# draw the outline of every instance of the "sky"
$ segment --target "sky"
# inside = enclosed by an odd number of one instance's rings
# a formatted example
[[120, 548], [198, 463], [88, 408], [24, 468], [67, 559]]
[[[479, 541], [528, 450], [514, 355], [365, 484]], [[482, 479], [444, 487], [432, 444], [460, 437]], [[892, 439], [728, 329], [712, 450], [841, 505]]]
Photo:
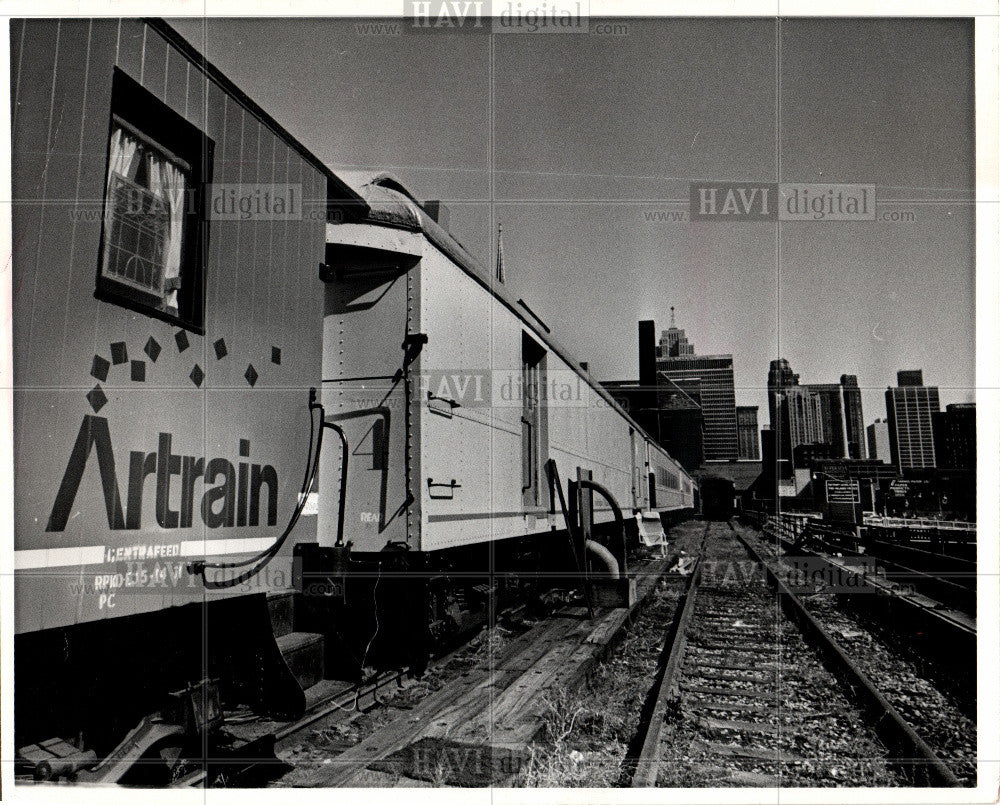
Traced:
[[[357, 19], [176, 19], [169, 22], [333, 170], [385, 170], [398, 177], [419, 199], [443, 199], [450, 209], [450, 231], [482, 263], [494, 263], [496, 223], [502, 223], [506, 282], [600, 380], [637, 378], [637, 321], [652, 318], [660, 330], [668, 327], [671, 305], [698, 354], [732, 353], [738, 405], [760, 405], [760, 425], [766, 426], [766, 379], [769, 361], [784, 356], [804, 382], [835, 382], [844, 373], [860, 378], [866, 424], [885, 415], [884, 391], [899, 369], [923, 368], [926, 384], [939, 386], [942, 404], [975, 399], [974, 192], [975, 169], [973, 27], [968, 20], [660, 19], [627, 19], [625, 32], [576, 34], [485, 34], [482, 30], [430, 31], [399, 23], [394, 34]], [[691, 181], [862, 183], [875, 185], [878, 216], [910, 216], [907, 220], [720, 223], [671, 219], [685, 210]]]

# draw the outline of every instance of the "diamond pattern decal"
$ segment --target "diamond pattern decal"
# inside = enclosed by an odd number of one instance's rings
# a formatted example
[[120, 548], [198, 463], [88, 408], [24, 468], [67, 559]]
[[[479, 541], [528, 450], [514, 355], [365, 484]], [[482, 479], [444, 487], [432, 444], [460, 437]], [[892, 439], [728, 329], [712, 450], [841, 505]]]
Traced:
[[86, 395], [95, 413], [99, 412], [101, 409], [107, 402], [107, 398], [99, 383]]
[[151, 336], [148, 340], [144, 348], [144, 351], [150, 359], [151, 361], [155, 363], [161, 351], [161, 347], [157, 341]]
[[100, 356], [95, 354], [93, 360], [91, 372], [90, 372], [93, 377], [103, 382], [106, 382], [110, 366], [110, 362], [106, 359]]
[[[112, 365], [129, 364], [130, 377], [133, 382], [146, 383], [150, 364], [155, 364], [165, 348], [154, 336], [149, 336], [141, 350], [149, 360], [142, 359], [130, 359], [126, 340], [110, 343], [110, 360], [99, 354], [93, 355], [90, 373], [98, 382], [85, 396], [96, 414], [110, 401], [101, 383], [107, 383]], [[186, 352], [192, 345], [188, 332], [182, 329], [172, 333], [178, 352]], [[196, 362], [188, 377], [196, 387], [201, 388], [206, 380], [206, 371]], [[225, 338], [221, 337], [212, 342], [216, 360], [221, 360], [229, 356], [229, 348]], [[262, 376], [253, 363], [248, 363], [243, 376], [251, 388], [255, 387]], [[282, 348], [271, 344], [270, 358], [271, 364], [280, 366], [282, 362]], [[258, 355], [261, 361], [265, 359], [263, 355]]]
[[126, 363], [128, 359], [127, 344], [123, 341], [111, 343], [111, 348], [112, 362], [116, 365]]

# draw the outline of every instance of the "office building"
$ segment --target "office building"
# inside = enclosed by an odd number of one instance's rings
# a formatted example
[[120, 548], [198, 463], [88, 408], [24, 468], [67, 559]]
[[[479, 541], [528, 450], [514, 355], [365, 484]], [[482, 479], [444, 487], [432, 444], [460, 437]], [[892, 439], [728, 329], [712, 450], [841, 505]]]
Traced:
[[661, 444], [686, 470], [696, 470], [704, 461], [704, 422], [701, 401], [701, 387], [700, 378], [674, 381], [658, 372], [657, 400], [659, 412]]
[[933, 432], [933, 414], [940, 411], [938, 388], [923, 386], [922, 370], [909, 370], [897, 372], [898, 387], [888, 387], [885, 394], [892, 463], [902, 470], [932, 468], [936, 465]]
[[866, 448], [865, 431], [861, 394], [856, 375], [845, 375], [840, 376], [840, 384], [842, 389], [845, 427], [847, 446], [847, 457], [859, 460], [864, 459], [867, 454]]
[[877, 419], [867, 427], [867, 437], [868, 459], [882, 461], [886, 463], [892, 463], [892, 459], [889, 441], [889, 434], [888, 423], [886, 419]]
[[660, 354], [666, 357], [676, 357], [694, 354], [694, 347], [688, 341], [684, 330], [676, 328], [675, 319], [674, 307], [671, 307], [671, 318], [670, 327], [662, 332], [659, 348]]
[[974, 403], [949, 404], [943, 412], [932, 413], [933, 436], [935, 449], [936, 465], [939, 469], [956, 470], [974, 470], [976, 466], [976, 407]]
[[779, 459], [792, 460], [797, 445], [817, 443], [828, 445], [830, 457], [863, 459], [865, 455], [865, 433], [860, 389], [855, 375], [842, 375], [839, 383], [800, 384], [798, 374], [792, 371], [787, 359], [771, 360], [768, 376], [768, 391], [770, 426], [774, 430]]
[[701, 411], [703, 422], [703, 453], [705, 461], [725, 461], [738, 459], [739, 452], [732, 354], [699, 356], [694, 353], [694, 346], [688, 343], [683, 330], [678, 330], [675, 326], [663, 333], [656, 364], [659, 375], [684, 387], [685, 382], [699, 381]]
[[798, 385], [799, 376], [792, 372], [787, 360], [782, 358], [770, 362], [768, 377], [768, 394], [769, 422], [775, 442], [776, 456], [778, 460], [791, 460], [792, 449], [789, 434], [787, 406], [785, 400], [784, 390], [789, 387]]
[[792, 450], [803, 444], [825, 443], [823, 421], [823, 409], [821, 396], [806, 386], [794, 386], [786, 389], [784, 393], [784, 408], [787, 413], [787, 428]]
[[760, 461], [760, 450], [758, 420], [758, 406], [736, 406], [738, 438], [738, 460], [755, 461]]
[[807, 384], [803, 387], [818, 397], [821, 411], [820, 434], [818, 441], [829, 446], [831, 456], [838, 458], [847, 456], [845, 430], [842, 397], [842, 388], [840, 384]]

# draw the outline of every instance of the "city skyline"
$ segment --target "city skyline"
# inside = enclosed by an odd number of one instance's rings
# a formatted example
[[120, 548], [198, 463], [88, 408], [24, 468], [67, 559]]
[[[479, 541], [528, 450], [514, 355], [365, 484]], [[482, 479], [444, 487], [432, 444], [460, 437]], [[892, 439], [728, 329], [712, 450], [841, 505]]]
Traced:
[[[922, 366], [900, 366], [891, 370], [890, 382], [865, 386], [859, 383], [858, 388], [864, 399], [862, 404], [864, 429], [878, 420], [884, 420], [888, 415], [885, 405], [884, 391], [893, 386], [899, 372], [924, 371]], [[660, 333], [658, 350], [664, 349], [669, 345], [680, 343], [683, 355], [697, 357], [732, 356], [736, 349], [708, 353], [700, 351], [696, 343], [697, 337], [678, 324], [675, 308], [671, 306], [671, 325], [663, 328], [656, 322], [656, 331]], [[941, 391], [941, 407], [951, 404], [975, 403], [975, 388], [945, 388], [936, 383], [930, 383]], [[763, 370], [765, 382], [750, 389], [755, 392], [762, 390], [765, 404], [760, 406], [742, 401], [751, 398], [745, 394], [741, 397], [741, 390], [746, 392], [748, 387], [735, 386], [736, 408], [753, 407], [767, 411], [767, 370]], [[845, 376], [854, 377], [846, 373], [839, 374], [839, 378], [827, 379], [802, 378], [803, 372], [796, 371], [795, 375], [802, 379], [802, 388], [841, 385]], [[607, 377], [610, 382], [624, 381], [625, 377]], [[788, 359], [783, 354], [766, 360]], [[760, 420], [760, 428], [768, 427], [769, 422]], [[740, 370], [734, 359], [734, 372], [738, 374]], [[840, 371], [835, 367], [829, 370], [832, 375]], [[875, 414], [869, 410], [869, 404], [874, 408]], [[862, 457], [867, 456], [867, 447]], [[790, 366], [793, 361], [787, 361]]]
[[[897, 368], [920, 367], [941, 390], [942, 404], [969, 400], [975, 387], [973, 21], [916, 19], [629, 19], [626, 36], [484, 36], [474, 32], [430, 33], [405, 28], [392, 38], [364, 35], [363, 20], [317, 19], [307, 28], [282, 20], [175, 20], [179, 30], [336, 171], [390, 172], [422, 199], [444, 199], [451, 211], [451, 232], [487, 267], [496, 259], [496, 223], [503, 223], [505, 284], [514, 296], [521, 296], [601, 381], [636, 377], [635, 322], [646, 319], [669, 323], [670, 306], [703, 354], [733, 354], [737, 404], [765, 408], [767, 361], [786, 357], [811, 382], [835, 382], [841, 374], [857, 375], [867, 422], [883, 412], [878, 401]], [[881, 212], [903, 216], [899, 221], [714, 223], [685, 220], [690, 183], [697, 180], [873, 183]], [[599, 327], [579, 310], [608, 310]], [[436, 88], [433, 108], [419, 103], [429, 83]]]

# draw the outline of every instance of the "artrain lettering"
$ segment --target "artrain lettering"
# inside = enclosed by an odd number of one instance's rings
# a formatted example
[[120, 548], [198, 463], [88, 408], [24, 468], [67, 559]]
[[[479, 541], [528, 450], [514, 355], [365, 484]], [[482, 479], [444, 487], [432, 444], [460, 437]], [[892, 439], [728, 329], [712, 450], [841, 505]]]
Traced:
[[[126, 507], [123, 513], [109, 426], [106, 418], [86, 414], [82, 423], [49, 517], [46, 531], [63, 531], [69, 519], [92, 448], [96, 451], [109, 530], [137, 530], [141, 528], [142, 504], [147, 478], [155, 476], [155, 513], [157, 524], [164, 529], [192, 528], [195, 503], [195, 485], [200, 477], [206, 486], [199, 508], [203, 522], [210, 528], [259, 525], [261, 488], [266, 487], [268, 496], [266, 526], [274, 526], [277, 521], [278, 478], [274, 466], [242, 462], [236, 467], [225, 458], [206, 459], [172, 454], [172, 433], [159, 433], [157, 450], [153, 452], [130, 451]], [[179, 480], [179, 508], [171, 509], [171, 485], [176, 475]], [[240, 440], [240, 457], [249, 457], [249, 440]]]

